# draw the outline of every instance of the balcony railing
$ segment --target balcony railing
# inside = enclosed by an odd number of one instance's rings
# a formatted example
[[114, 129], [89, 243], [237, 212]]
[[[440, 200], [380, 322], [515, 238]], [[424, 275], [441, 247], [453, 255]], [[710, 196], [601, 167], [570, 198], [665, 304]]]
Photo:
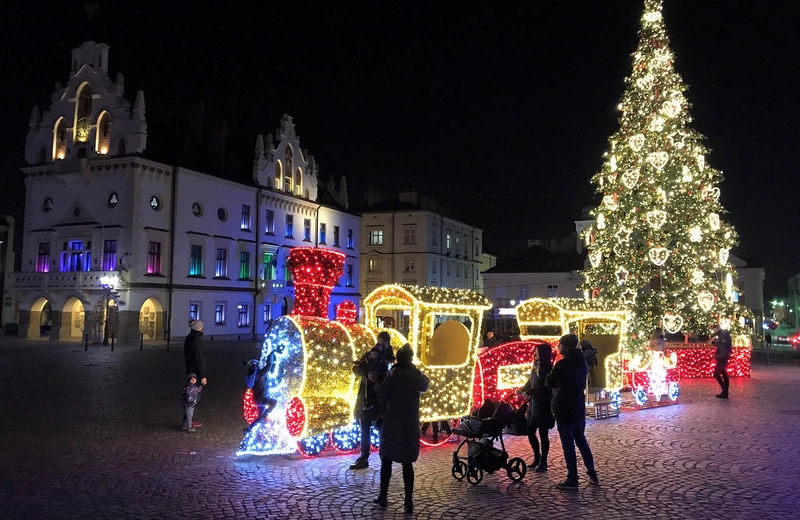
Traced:
[[121, 273], [118, 271], [89, 271], [87, 272], [56, 272], [50, 273], [28, 272], [20, 272], [10, 273], [7, 277], [7, 288], [51, 288], [66, 287], [89, 288], [103, 288], [100, 279], [105, 276], [112, 277], [116, 276], [121, 281]]

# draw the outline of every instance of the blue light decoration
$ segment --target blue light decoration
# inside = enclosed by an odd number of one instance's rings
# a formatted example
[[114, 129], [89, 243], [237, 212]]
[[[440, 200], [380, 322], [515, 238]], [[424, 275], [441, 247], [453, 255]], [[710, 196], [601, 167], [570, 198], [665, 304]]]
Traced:
[[237, 452], [237, 456], [244, 455], [289, 454], [297, 451], [297, 442], [289, 433], [286, 423], [286, 412], [289, 401], [289, 396], [297, 393], [297, 387], [303, 379], [304, 365], [303, 361], [302, 340], [299, 329], [289, 318], [283, 317], [272, 324], [265, 338], [260, 363], [263, 367], [269, 363], [272, 367], [262, 375], [264, 389], [268, 396], [276, 401], [274, 408], [254, 421], [245, 431], [244, 437]]
[[668, 395], [669, 397], [674, 403], [675, 400], [676, 402], [679, 397], [680, 392], [678, 383], [674, 382], [669, 383]]
[[612, 407], [617, 410], [620, 408], [622, 400], [621, 396], [619, 392], [620, 391], [614, 391], [609, 394], [608, 399], [610, 400], [611, 404]]
[[329, 444], [330, 440], [328, 433], [324, 433], [301, 439], [297, 442], [297, 447], [301, 454], [310, 457], [318, 456], [321, 452], [325, 450]]
[[380, 431], [373, 425], [370, 432], [370, 441], [372, 449], [378, 450], [380, 443]]
[[639, 387], [634, 390], [634, 395], [638, 406], [645, 406], [648, 401], [648, 397], [647, 390], [643, 387]]
[[340, 453], [350, 453], [357, 449], [360, 445], [360, 436], [361, 432], [359, 422], [356, 420], [348, 426], [335, 429], [331, 434], [331, 443], [334, 449]]

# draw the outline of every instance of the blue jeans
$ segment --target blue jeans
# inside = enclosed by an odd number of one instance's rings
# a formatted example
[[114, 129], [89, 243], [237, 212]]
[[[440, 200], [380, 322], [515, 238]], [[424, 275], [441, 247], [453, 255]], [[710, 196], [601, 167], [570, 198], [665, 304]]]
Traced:
[[371, 426], [377, 419], [379, 415], [375, 405], [371, 408], [363, 411], [360, 421], [361, 429], [361, 441], [360, 452], [361, 458], [365, 459], [369, 458], [371, 445]]
[[190, 405], [191, 404], [185, 403], [184, 406], [185, 414], [183, 422], [183, 428], [188, 429], [192, 428], [192, 423], [194, 410], [196, 406], [199, 402], [202, 391], [202, 389], [198, 392], [196, 401]]
[[585, 420], [578, 422], [566, 422], [558, 420], [557, 427], [561, 442], [568, 473], [568, 480], [574, 482], [578, 482], [577, 461], [575, 446], [577, 445], [586, 468], [589, 473], [594, 473], [595, 471], [593, 456], [585, 436]]

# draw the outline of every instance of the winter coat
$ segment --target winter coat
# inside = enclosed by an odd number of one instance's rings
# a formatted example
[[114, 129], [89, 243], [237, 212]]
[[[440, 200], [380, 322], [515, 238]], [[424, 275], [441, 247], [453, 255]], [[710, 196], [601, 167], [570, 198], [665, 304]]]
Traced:
[[732, 353], [732, 341], [729, 330], [720, 329], [716, 339], [712, 342], [716, 347], [714, 357], [718, 360], [725, 360], [729, 359]]
[[195, 406], [199, 398], [200, 393], [202, 389], [202, 386], [198, 384], [193, 384], [189, 383], [184, 389], [182, 402], [184, 406], [188, 406], [192, 408]]
[[584, 356], [586, 360], [587, 366], [591, 368], [598, 366], [598, 360], [597, 355], [598, 351], [593, 347], [589, 347], [582, 351]]
[[[359, 388], [354, 410], [354, 414], [356, 418], [361, 419], [365, 410], [370, 410], [374, 412], [379, 412], [380, 404], [378, 400], [378, 393], [386, 377], [388, 370], [388, 363], [384, 358], [380, 357], [373, 360], [369, 358], [369, 353], [367, 353], [353, 366], [353, 373], [360, 378]], [[368, 376], [371, 371], [378, 377], [376, 382], [370, 381]]]
[[185, 366], [187, 374], [194, 373], [199, 381], [207, 377], [206, 348], [202, 338], [203, 332], [191, 330], [185, 339], [184, 348]]
[[588, 369], [584, 355], [578, 348], [569, 351], [554, 365], [553, 369], [546, 379], [546, 384], [553, 392], [552, 408], [557, 421], [568, 423], [578, 423], [585, 422], [585, 397], [584, 393]]
[[386, 407], [380, 434], [380, 451], [381, 457], [403, 464], [416, 462], [419, 454], [420, 422], [419, 411], [420, 393], [427, 391], [430, 381], [421, 371], [411, 364], [395, 365], [383, 384], [380, 391], [379, 399]]
[[538, 345], [539, 351], [539, 359], [534, 364], [529, 380], [521, 391], [531, 397], [526, 415], [529, 431], [540, 428], [552, 429], [554, 425], [554, 420], [551, 408], [552, 393], [545, 383], [545, 379], [551, 371], [553, 366], [551, 360], [551, 348], [549, 344]]

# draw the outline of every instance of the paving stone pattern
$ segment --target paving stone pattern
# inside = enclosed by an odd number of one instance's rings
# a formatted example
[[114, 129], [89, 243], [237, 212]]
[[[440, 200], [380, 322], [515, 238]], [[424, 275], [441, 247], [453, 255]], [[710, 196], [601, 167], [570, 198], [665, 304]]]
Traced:
[[[186, 518], [216, 519], [229, 518], [314, 519], [402, 517], [402, 477], [398, 466], [390, 491], [390, 506], [383, 512], [371, 503], [377, 492], [379, 458], [374, 454], [368, 471], [348, 471], [354, 456], [333, 454], [312, 459], [283, 457], [234, 457], [245, 423], [241, 415], [244, 369], [241, 361], [259, 355], [256, 343], [209, 343], [209, 382], [195, 416], [205, 424], [194, 434], [180, 432], [180, 394], [183, 383], [182, 345], [174, 345], [168, 354], [164, 346], [119, 346], [113, 354], [107, 348], [37, 342], [0, 339], [0, 512], [3, 519]], [[435, 519], [532, 518], [647, 519], [793, 519], [800, 518], [800, 404], [797, 400], [800, 367], [756, 367], [752, 379], [732, 380], [730, 401], [715, 400], [716, 384], [710, 379], [684, 382], [680, 405], [623, 414], [620, 418], [589, 423], [587, 433], [596, 461], [602, 486], [590, 486], [584, 478], [579, 491], [559, 491], [553, 486], [566, 475], [556, 433], [552, 431], [553, 453], [548, 474], [529, 473], [520, 483], [512, 483], [504, 473], [487, 475], [477, 488], [450, 476], [452, 445], [424, 450], [416, 467], [415, 517]], [[532, 457], [525, 438], [509, 438], [508, 448], [512, 456]]]

